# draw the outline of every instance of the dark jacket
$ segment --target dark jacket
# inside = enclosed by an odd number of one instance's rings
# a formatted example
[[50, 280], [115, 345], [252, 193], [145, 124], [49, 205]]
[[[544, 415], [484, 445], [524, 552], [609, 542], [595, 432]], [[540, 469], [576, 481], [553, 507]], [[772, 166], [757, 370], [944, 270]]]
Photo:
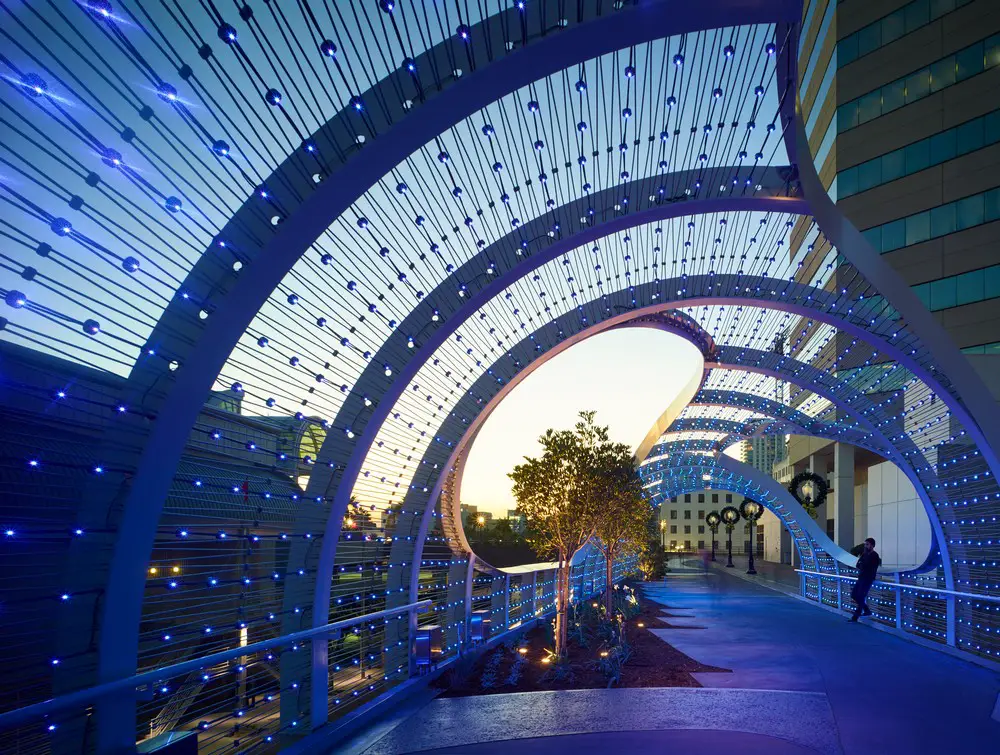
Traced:
[[874, 581], [878, 568], [881, 564], [881, 559], [877, 552], [874, 550], [863, 552], [859, 558], [856, 567], [859, 572], [858, 577], [858, 581], [870, 584]]

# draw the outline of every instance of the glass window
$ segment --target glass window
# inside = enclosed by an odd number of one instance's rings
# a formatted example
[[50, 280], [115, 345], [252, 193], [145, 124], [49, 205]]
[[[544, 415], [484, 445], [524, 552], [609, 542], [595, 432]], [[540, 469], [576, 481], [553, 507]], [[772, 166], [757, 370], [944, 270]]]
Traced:
[[858, 104], [856, 100], [837, 107], [837, 125], [838, 133], [843, 132], [859, 125], [858, 116]]
[[705, 532], [705, 525], [699, 525], [698, 528], [698, 534], [704, 534]]
[[881, 182], [881, 161], [877, 159], [865, 162], [858, 166], [859, 171], [858, 184], [858, 191], [864, 191], [880, 184]]
[[725, 499], [726, 504], [730, 504], [733, 502], [733, 498], [732, 494], [726, 494]]
[[670, 511], [670, 519], [674, 520], [677, 519], [677, 509], [676, 511], [675, 509]]
[[953, 159], [956, 155], [956, 133], [954, 129], [949, 130], [933, 136], [929, 138], [929, 158], [931, 164], [939, 164], [948, 160]]
[[685, 509], [683, 518], [686, 520], [690, 520], [691, 518], [691, 512], [690, 510], [686, 510]]
[[929, 95], [929, 73], [927, 69], [922, 70], [905, 78], [906, 92], [906, 99], [907, 103], [913, 102]]
[[977, 43], [955, 54], [957, 72], [956, 73], [957, 80], [961, 81], [984, 71], [984, 49], [982, 43]]
[[670, 528], [670, 533], [673, 534], [677, 534], [677, 525], [671, 525]]
[[685, 540], [685, 542], [684, 547], [686, 551], [690, 551], [691, 549], [691, 541], [689, 540]]
[[862, 234], [875, 250], [879, 252], [888, 251], [882, 248], [881, 233], [882, 229], [881, 226], [876, 226], [862, 232]]
[[672, 549], [676, 549], [677, 547], [677, 541], [675, 540], [671, 540], [670, 543], [669, 547]]
[[838, 196], [843, 197], [850, 196], [858, 192], [858, 168], [854, 167], [838, 173]]
[[901, 79], [882, 86], [882, 112], [887, 113], [899, 108], [905, 104], [906, 97], [905, 80]]
[[984, 123], [984, 139], [987, 144], [992, 144], [1000, 141], [1000, 111], [995, 111], [983, 117]]
[[956, 306], [956, 282], [954, 278], [948, 278], [930, 282], [930, 310], [936, 311]]
[[955, 9], [955, 0], [930, 0], [930, 18], [934, 19], [938, 18]]
[[985, 206], [984, 215], [984, 220], [988, 222], [1000, 219], [1000, 187], [986, 192], [984, 196], [984, 202]]
[[907, 175], [912, 174], [926, 168], [930, 165], [930, 145], [929, 140], [922, 140], [909, 145], [904, 148], [904, 155]]
[[984, 269], [967, 272], [956, 277], [956, 306], [984, 300]]
[[956, 202], [956, 214], [957, 226], [959, 230], [982, 224], [984, 221], [984, 196], [981, 194], [971, 196]]
[[961, 155], [976, 150], [980, 149], [984, 146], [985, 130], [984, 128], [985, 124], [982, 118], [977, 119], [961, 125], [955, 129], [957, 144], [957, 153]]
[[936, 238], [954, 232], [956, 228], [955, 206], [951, 203], [935, 208], [930, 211], [931, 233], [931, 238]]
[[717, 504], [719, 502], [719, 498], [718, 494], [713, 493], [711, 496], [711, 501], [713, 504]]
[[906, 175], [905, 168], [905, 151], [900, 149], [889, 153], [885, 155], [881, 158], [881, 164], [882, 182], [885, 183], [902, 177]]
[[703, 540], [699, 540], [698, 543], [698, 548], [700, 549], [704, 549], [705, 547], [705, 541]]
[[[989, 299], [1000, 297], [1000, 265], [995, 265], [984, 270], [984, 298]], [[992, 353], [1000, 352], [1000, 341], [991, 345], [995, 347]]]
[[705, 495], [703, 494], [698, 494], [698, 503], [704, 503], [705, 501]]
[[861, 97], [858, 101], [858, 123], [864, 123], [874, 119], [881, 115], [881, 90], [875, 90], [875, 91]]
[[955, 56], [950, 56], [934, 63], [930, 67], [930, 91], [935, 92], [952, 85], [956, 82], [956, 63]]
[[670, 498], [670, 502], [672, 503], [676, 503], [677, 502], [677, 498], [678, 497], [674, 496]]
[[913, 292], [928, 309], [930, 309], [930, 284], [922, 284], [917, 286], [912, 287]]
[[908, 33], [930, 22], [930, 5], [929, 0], [916, 0], [904, 6], [906, 32]]
[[839, 41], [837, 47], [838, 67], [846, 65], [854, 60], [858, 57], [858, 35], [855, 33]]
[[698, 513], [698, 519], [700, 520], [704, 520], [705, 516], [705, 511], [703, 510], [699, 510]]
[[1000, 34], [996, 34], [985, 40], [984, 49], [985, 66], [987, 69], [1000, 66]]
[[684, 534], [691, 534], [691, 526], [689, 525], [685, 525], [684, 528]]
[[923, 212], [905, 218], [905, 245], [911, 245], [923, 242], [930, 238], [930, 216], [929, 212]]
[[684, 502], [686, 503], [690, 503], [691, 501], [691, 495], [689, 494], [685, 494], [684, 498]]
[[875, 50], [881, 46], [881, 25], [878, 23], [874, 23], [860, 29], [857, 33], [858, 41], [858, 57], [863, 56]]
[[883, 225], [881, 229], [881, 244], [883, 252], [891, 251], [902, 247], [906, 245], [906, 228], [904, 219], [900, 219]]
[[905, 13], [903, 8], [892, 13], [881, 20], [882, 34], [882, 44], [886, 45], [905, 35]]

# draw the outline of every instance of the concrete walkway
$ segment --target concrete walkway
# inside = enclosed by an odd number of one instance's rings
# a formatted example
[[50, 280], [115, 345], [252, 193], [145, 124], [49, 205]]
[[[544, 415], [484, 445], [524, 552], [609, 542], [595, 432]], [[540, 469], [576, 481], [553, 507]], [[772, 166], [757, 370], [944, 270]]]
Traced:
[[783, 755], [939, 755], [943, 753], [1000, 753], [1000, 723], [992, 718], [1000, 689], [1000, 676], [978, 666], [863, 625], [849, 625], [842, 617], [715, 569], [697, 579], [689, 575], [646, 586], [646, 598], [688, 618], [669, 621], [689, 628], [649, 629], [700, 662], [733, 670], [696, 675], [703, 689], [625, 689], [546, 692], [436, 699], [407, 717], [374, 743], [369, 736], [363, 747], [336, 752], [387, 755], [418, 752], [445, 755], [490, 755], [513, 752], [531, 755], [620, 751], [699, 755], [715, 747], [725, 752]]
[[646, 589], [647, 598], [671, 607], [671, 613], [690, 614], [689, 622], [705, 629], [651, 629], [684, 653], [704, 663], [732, 669], [732, 674], [704, 673], [694, 675], [705, 687], [812, 692], [823, 694], [830, 707], [844, 753], [928, 754], [945, 752], [1000, 753], [1000, 722], [991, 719], [1000, 689], [1000, 677], [987, 669], [860, 624], [850, 624], [841, 616], [715, 570], [701, 582], [661, 583]]

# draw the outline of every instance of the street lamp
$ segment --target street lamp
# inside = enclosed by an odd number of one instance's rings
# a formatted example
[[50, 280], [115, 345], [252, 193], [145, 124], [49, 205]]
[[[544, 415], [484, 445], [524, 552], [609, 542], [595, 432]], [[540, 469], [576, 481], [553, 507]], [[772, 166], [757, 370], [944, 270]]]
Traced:
[[759, 503], [750, 499], [745, 498], [740, 506], [740, 512], [742, 516], [747, 522], [746, 527], [749, 537], [749, 553], [747, 574], [754, 575], [757, 573], [754, 566], [754, 536], [756, 523], [763, 514], [764, 507]]
[[729, 568], [735, 567], [732, 560], [732, 532], [736, 524], [740, 518], [740, 514], [739, 510], [731, 506], [727, 506], [722, 509], [720, 513], [722, 520], [726, 527], [728, 537], [727, 542], [727, 562], [726, 567]]
[[661, 519], [659, 523], [659, 527], [661, 534], [661, 549], [665, 551], [665, 541], [666, 521]]
[[712, 534], [711, 560], [714, 562], [716, 559], [716, 537], [721, 521], [722, 521], [719, 513], [715, 511], [711, 511], [707, 515], [705, 520]]

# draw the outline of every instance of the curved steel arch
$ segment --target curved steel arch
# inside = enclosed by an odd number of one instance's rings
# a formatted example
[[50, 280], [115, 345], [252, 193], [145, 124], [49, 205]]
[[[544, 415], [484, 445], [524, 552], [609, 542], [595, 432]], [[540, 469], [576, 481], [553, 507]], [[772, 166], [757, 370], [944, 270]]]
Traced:
[[[668, 321], [658, 321], [650, 315], [673, 308], [677, 303], [664, 302], [647, 308], [621, 314], [594, 324], [558, 344], [544, 354], [531, 361], [505, 384], [476, 415], [455, 446], [434, 483], [426, 504], [414, 558], [419, 563], [423, 543], [431, 520], [431, 513], [448, 474], [454, 473], [460, 484], [463, 465], [461, 461], [466, 448], [472, 443], [484, 422], [500, 402], [537, 367], [571, 346], [593, 335], [613, 328], [632, 327], [656, 327], [673, 332], [690, 340], [690, 333], [674, 328]], [[763, 359], [750, 349], [750, 356], [757, 357], [755, 363], [736, 361], [730, 364], [722, 360], [729, 354], [725, 349], [719, 349], [714, 365], [720, 368], [740, 370], [765, 374], [793, 383], [824, 397], [836, 406], [859, 416], [859, 421], [868, 428], [871, 435], [883, 441], [884, 447], [870, 447], [877, 452], [891, 457], [912, 479], [912, 471], [890, 441], [867, 417], [860, 415], [852, 404], [870, 402], [848, 386], [837, 385], [841, 395], [831, 388], [806, 382], [801, 374], [817, 372], [814, 368], [787, 357], [780, 360], [786, 371], [758, 366]], [[784, 415], [799, 418], [804, 428], [815, 421], [798, 412], [762, 398], [760, 404], [773, 403], [782, 408]], [[930, 504], [923, 483], [916, 479], [915, 483], [926, 506]], [[472, 551], [459, 525], [455, 531], [460, 537], [463, 550]], [[416, 578], [414, 573], [411, 577], [411, 598], [416, 589]], [[459, 502], [457, 496], [451, 505], [457, 507]], [[458, 512], [452, 512], [452, 519], [458, 519]], [[571, 311], [563, 317], [575, 316]]]
[[[899, 453], [897, 448], [855, 405], [859, 403], [870, 409], [870, 400], [843, 383], [827, 386], [805, 381], [805, 374], [822, 384], [828, 381], [818, 378], [822, 373], [811, 366], [788, 357], [778, 360], [782, 369], [764, 366], [766, 353], [749, 350], [750, 360], [734, 360], [731, 365], [723, 360], [730, 352], [721, 347], [716, 356], [715, 367], [763, 374], [790, 382], [825, 398], [836, 406], [857, 416], [873, 437], [882, 441], [883, 446], [868, 446], [872, 450], [893, 460], [914, 484], [928, 512], [935, 538], [931, 556], [924, 564], [932, 563], [935, 544], [946, 555], [947, 545], [924, 484], [915, 474], [911, 464]], [[631, 319], [639, 326], [657, 327], [656, 321], [648, 315], [677, 306], [676, 302], [665, 302], [628, 313], [624, 313], [592, 325], [530, 362], [504, 385], [475, 417], [456, 444], [433, 486], [427, 501], [414, 559], [418, 560], [431, 518], [432, 511], [447, 474], [453, 471], [460, 480], [462, 454], [475, 437], [484, 421], [506, 395], [533, 370], [565, 349], [585, 338], [611, 328], [628, 327]], [[774, 404], [787, 416], [801, 415], [797, 411], [762, 398], [757, 406]], [[803, 429], [813, 420], [801, 414]], [[469, 548], [460, 527], [457, 527], [464, 548]], [[945, 577], [948, 584], [952, 583], [951, 570], [945, 569]], [[411, 596], [415, 588], [415, 580], [411, 585]], [[683, 337], [689, 337], [688, 333], [677, 333]], [[571, 311], [563, 317], [575, 316]], [[457, 497], [451, 505], [459, 505]]]
[[[171, 477], [203, 399], [246, 326], [304, 250], [368, 188], [416, 149], [501, 95], [587, 58], [678, 33], [717, 27], [719, 18], [733, 25], [798, 21], [802, 5], [795, 0], [747, 3], [736, 0], [714, 0], [679, 6], [662, 0], [652, 0], [595, 20], [583, 20], [583, 12], [560, 33], [546, 36], [543, 43], [530, 44], [453, 82], [433, 97], [432, 107], [418, 107], [387, 129], [374, 148], [363, 149], [330, 176], [274, 230], [254, 213], [253, 200], [246, 203], [219, 236], [247, 243], [243, 255], [251, 260], [245, 272], [234, 280], [233, 271], [207, 253], [188, 277], [195, 290], [227, 294], [201, 331], [196, 333], [174, 302], [164, 311], [150, 341], [169, 343], [165, 351], [182, 363], [157, 407], [159, 419], [148, 432], [127, 497], [109, 574], [99, 647], [98, 676], [102, 682], [133, 674], [138, 650], [137, 628], [141, 614], [142, 574], [135, 564], [144, 564]], [[98, 711], [98, 739], [106, 747], [126, 746], [124, 720], [132, 718], [132, 701], [104, 704]], [[128, 379], [132, 396], [145, 396], [164, 376], [147, 361], [139, 360]], [[270, 177], [279, 203], [287, 207], [299, 205], [278, 174], [299, 155], [295, 153]], [[252, 254], [254, 232], [267, 240]], [[326, 143], [327, 123], [313, 137]], [[490, 36], [477, 25], [472, 39]], [[438, 55], [450, 39], [424, 55]], [[340, 175], [349, 175], [351, 180], [339, 181]]]
[[[937, 563], [936, 552], [940, 552], [940, 558], [948, 564], [948, 547], [940, 521], [935, 511], [935, 507], [928, 494], [926, 482], [921, 481], [914, 468], [890, 441], [866, 419], [862, 421], [870, 427], [872, 436], [880, 439], [886, 443], [889, 452], [873, 444], [858, 442], [854, 444], [884, 456], [899, 468], [913, 485], [925, 509], [932, 531], [932, 540], [928, 557], [922, 562], [926, 565]], [[824, 397], [837, 407], [843, 409], [850, 409], [835, 394], [823, 395], [823, 391], [814, 391], [810, 386], [796, 383], [802, 387]], [[948, 589], [953, 589], [954, 579], [950, 568], [945, 568], [944, 574]], [[818, 437], [827, 437], [817, 433], [814, 425], [811, 430], [801, 434]], [[781, 379], [790, 382], [795, 382], [787, 376], [775, 373]], [[717, 451], [721, 458], [722, 447], [717, 447]], [[668, 468], [674, 463], [669, 460], [666, 464]], [[840, 440], [835, 436], [826, 438], [832, 440]]]
[[[737, 302], [795, 313], [833, 324], [859, 338], [874, 344], [883, 352], [899, 361], [913, 363], [912, 359], [877, 333], [866, 329], [863, 323], [846, 321], [820, 308], [825, 307], [838, 312], [839, 297], [819, 289], [786, 281], [756, 280], [740, 277], [738, 291], [728, 294], [718, 293], [700, 294], [699, 280], [709, 291], [726, 288], [721, 281], [737, 276], [718, 275], [689, 278], [685, 280], [687, 298], [664, 302], [637, 310], [630, 314], [644, 314], [666, 308]], [[329, 531], [335, 534], [363, 457], [358, 448], [368, 449], [382, 422], [373, 423], [370, 418], [359, 444], [345, 470], [344, 478], [351, 484], [345, 485], [343, 479], [338, 487], [333, 510], [328, 521]], [[407, 384], [433, 352], [467, 317], [454, 317], [442, 324], [431, 340], [424, 344], [404, 370]], [[322, 607], [330, 596], [318, 594], [332, 567], [335, 545], [335, 538], [325, 538], [321, 563], [326, 565], [318, 570], [316, 614], [322, 614]], [[396, 399], [405, 389], [404, 381], [398, 380], [372, 413], [375, 418], [387, 416]], [[470, 316], [480, 308], [479, 296], [487, 300], [504, 287], [495, 281], [472, 298], [462, 309]], [[782, 291], [778, 301], [757, 299], [753, 295], [756, 282]], [[536, 268], [540, 263], [534, 258], [524, 264]], [[626, 319], [626, 315], [613, 319], [617, 322]], [[664, 286], [671, 286], [671, 281], [662, 281]], [[439, 491], [441, 487], [435, 486], [432, 490]], [[343, 499], [338, 507], [338, 497]]]
[[[811, 557], [815, 559], [815, 550], [819, 550], [845, 566], [854, 567], [856, 560], [850, 553], [834, 543], [786, 489], [769, 476], [750, 466], [725, 455], [710, 463], [700, 463], [696, 460], [685, 459], [682, 464], [672, 467], [664, 477], [668, 476], [671, 471], [693, 476], [691, 488], [668, 488], [668, 492], [654, 495], [670, 496], [705, 488], [707, 485], [718, 489], [732, 489], [756, 500], [769, 508], [798, 540], [793, 528], [797, 526], [803, 531], [805, 540], [811, 547]], [[728, 479], [736, 476], [748, 481], [748, 486], [736, 489], [727, 487]], [[706, 474], [712, 475], [712, 479], [707, 481], [702, 477]], [[658, 481], [654, 485], [670, 485], [664, 481]], [[797, 544], [802, 555], [801, 540]]]

